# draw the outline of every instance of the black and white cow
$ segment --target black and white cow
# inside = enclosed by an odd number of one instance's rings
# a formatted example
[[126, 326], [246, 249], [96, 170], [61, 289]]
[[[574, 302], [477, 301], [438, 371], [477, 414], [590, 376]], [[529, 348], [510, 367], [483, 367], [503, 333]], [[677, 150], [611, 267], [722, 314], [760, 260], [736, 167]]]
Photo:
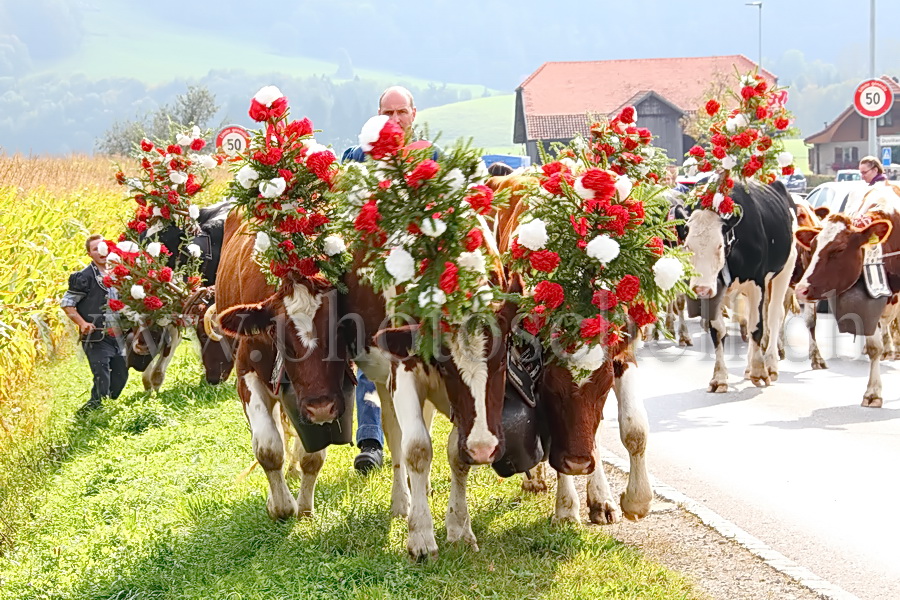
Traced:
[[740, 207], [741, 217], [733, 215], [726, 219], [717, 212], [705, 209], [695, 210], [688, 216], [685, 248], [692, 253], [691, 262], [697, 274], [691, 278], [690, 284], [697, 297], [706, 305], [701, 316], [709, 330], [716, 352], [716, 366], [708, 388], [710, 392], [727, 392], [727, 370], [725, 364], [723, 342], [727, 331], [720, 307], [728, 289], [739, 289], [749, 298], [749, 327], [750, 335], [746, 375], [758, 386], [771, 384], [778, 377], [778, 335], [768, 335], [765, 350], [760, 347], [766, 331], [779, 332], [784, 320], [784, 299], [797, 257], [793, 236], [796, 225], [795, 206], [781, 182], [766, 186], [752, 182], [748, 185], [740, 183], [735, 185], [732, 195], [735, 204]]

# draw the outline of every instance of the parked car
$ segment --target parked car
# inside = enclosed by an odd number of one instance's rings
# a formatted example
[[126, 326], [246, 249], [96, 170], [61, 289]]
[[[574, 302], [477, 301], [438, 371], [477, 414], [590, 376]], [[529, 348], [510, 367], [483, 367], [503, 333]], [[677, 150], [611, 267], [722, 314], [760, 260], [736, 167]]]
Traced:
[[844, 180], [832, 182], [825, 182], [816, 187], [807, 195], [806, 200], [814, 209], [823, 206], [827, 207], [831, 212], [852, 212], [859, 204], [868, 187], [867, 183], [861, 180]]
[[800, 173], [794, 173], [794, 174], [778, 177], [784, 184], [788, 192], [802, 194], [806, 194], [807, 184], [806, 177]]
[[862, 180], [861, 173], [859, 169], [843, 169], [837, 171], [835, 179], [836, 182], [847, 181], [853, 181]]

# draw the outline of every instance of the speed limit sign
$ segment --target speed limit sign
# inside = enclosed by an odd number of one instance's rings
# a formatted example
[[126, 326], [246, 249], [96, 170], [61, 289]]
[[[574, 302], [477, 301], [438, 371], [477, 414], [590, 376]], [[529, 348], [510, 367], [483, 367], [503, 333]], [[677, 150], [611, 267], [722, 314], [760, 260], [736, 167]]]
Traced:
[[868, 118], [878, 118], [888, 113], [892, 107], [893, 101], [893, 93], [889, 86], [883, 81], [879, 79], [870, 79], [861, 83], [856, 89], [854, 97], [854, 106], [857, 112], [862, 116]]
[[216, 135], [216, 147], [230, 157], [236, 156], [246, 151], [250, 141], [250, 136], [246, 129], [237, 125], [233, 125], [224, 128]]

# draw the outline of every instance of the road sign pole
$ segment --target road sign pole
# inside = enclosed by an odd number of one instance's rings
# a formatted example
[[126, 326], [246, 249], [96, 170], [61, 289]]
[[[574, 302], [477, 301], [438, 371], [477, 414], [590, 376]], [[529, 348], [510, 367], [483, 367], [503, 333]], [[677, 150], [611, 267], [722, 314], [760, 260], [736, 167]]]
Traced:
[[[870, 42], [869, 46], [870, 58], [869, 64], [870, 70], [870, 79], [875, 79], [875, 26], [876, 22], [875, 15], [876, 5], [875, 0], [870, 0]], [[870, 117], [868, 127], [869, 150], [868, 154], [871, 156], [877, 156], [878, 147], [877, 138], [877, 117]]]

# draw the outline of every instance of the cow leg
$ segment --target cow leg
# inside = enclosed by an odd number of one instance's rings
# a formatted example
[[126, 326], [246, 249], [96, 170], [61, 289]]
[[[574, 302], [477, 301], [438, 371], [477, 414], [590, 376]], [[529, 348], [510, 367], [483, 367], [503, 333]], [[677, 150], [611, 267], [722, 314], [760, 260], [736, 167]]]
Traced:
[[882, 339], [881, 325], [880, 322], [874, 334], [866, 337], [866, 353], [870, 360], [870, 372], [866, 391], [863, 398], [862, 407], [868, 407], [878, 408], [882, 407], [882, 387], [880, 369], [880, 361], [884, 346]]
[[[614, 389], [618, 405], [618, 416], [621, 441], [629, 454], [630, 466], [628, 481], [625, 492], [621, 495], [620, 502], [625, 517], [631, 520], [637, 520], [649, 514], [652, 497], [652, 492], [646, 465], [645, 454], [649, 427], [647, 415], [643, 402], [637, 398], [635, 382], [637, 375], [637, 365], [625, 363], [622, 375], [614, 377]], [[597, 468], [602, 469], [602, 464], [598, 463]]]
[[686, 311], [686, 300], [683, 294], [676, 299], [674, 304], [677, 315], [678, 329], [677, 333], [679, 346], [693, 346], [690, 334], [687, 326]]
[[162, 386], [168, 366], [169, 365], [182, 338], [180, 329], [173, 326], [167, 326], [161, 338], [160, 346], [154, 361], [151, 364], [143, 373], [142, 380], [145, 390], [149, 390], [158, 391]]
[[[764, 325], [763, 317], [764, 307], [763, 289], [759, 286], [750, 284], [746, 289], [750, 308], [748, 324], [750, 333], [750, 341], [748, 351], [748, 365], [747, 374], [749, 378], [756, 386], [760, 387], [771, 384], [764, 356], [761, 347]], [[777, 356], [776, 358], [776, 371], [777, 369]], [[770, 335], [770, 341], [774, 337]]]
[[251, 430], [254, 455], [265, 471], [269, 484], [269, 495], [266, 505], [268, 513], [272, 519], [279, 520], [289, 518], [297, 513], [297, 504], [288, 487], [283, 473], [284, 447], [279, 415], [275, 413], [277, 401], [268, 391], [265, 385], [255, 372], [251, 371], [239, 378], [238, 389]]
[[[785, 303], [796, 256], [796, 248], [792, 245], [792, 251], [784, 268], [767, 282], [766, 297], [766, 306], [767, 310], [764, 316], [764, 328], [770, 332], [769, 338], [765, 351], [765, 365], [771, 382], [777, 381], [779, 369], [778, 365], [779, 361], [784, 355], [782, 342], [785, 316]], [[793, 300], [795, 295], [791, 294], [789, 299]]]
[[580, 523], [580, 505], [579, 498], [574, 481], [574, 476], [558, 473], [557, 482], [557, 488], [555, 510], [552, 522], [557, 523], [565, 522]]
[[446, 518], [447, 542], [465, 541], [475, 551], [479, 550], [476, 538], [472, 530], [470, 515], [468, 509], [466, 496], [467, 478], [471, 467], [460, 458], [458, 442], [459, 434], [458, 428], [454, 426], [451, 431], [447, 444], [447, 451], [451, 472], [451, 483]]
[[408, 475], [410, 488], [410, 497], [407, 550], [410, 557], [415, 560], [423, 560], [437, 557], [438, 549], [434, 534], [433, 520], [428, 502], [427, 491], [433, 452], [430, 436], [423, 419], [421, 398], [425, 396], [424, 390], [418, 386], [413, 372], [401, 365], [396, 368], [393, 401], [401, 433], [401, 455], [404, 460]]
[[382, 409], [382, 424], [391, 456], [392, 472], [391, 516], [406, 518], [409, 513], [410, 493], [407, 478], [406, 466], [402, 451], [402, 435], [393, 400], [386, 386], [376, 382], [376, 390], [380, 398]]
[[709, 301], [709, 310], [712, 318], [708, 317], [704, 318], [704, 322], [710, 334], [715, 350], [716, 356], [713, 376], [708, 387], [708, 392], [718, 393], [722, 393], [727, 391], [728, 374], [725, 362], [724, 351], [724, 340], [726, 336], [726, 326], [723, 313], [718, 305], [713, 301]]
[[605, 472], [600, 452], [602, 420], [601, 419], [595, 438], [594, 454], [595, 468], [593, 472], [589, 477], [587, 487], [587, 502], [590, 522], [597, 524], [610, 524], [618, 522], [620, 518], [619, 512], [612, 495]]
[[297, 459], [302, 474], [300, 488], [296, 497], [297, 503], [296, 515], [303, 517], [309, 517], [313, 515], [314, 509], [314, 493], [318, 475], [324, 463], [327, 453], [327, 448], [313, 453], [307, 453], [300, 439], [298, 437], [294, 443], [298, 455]]
[[547, 492], [549, 488], [547, 479], [549, 471], [547, 461], [541, 461], [527, 473], [522, 482], [521, 489], [526, 492], [535, 494]]
[[803, 314], [804, 322], [809, 333], [809, 356], [813, 370], [828, 369], [827, 365], [822, 357], [817, 344], [816, 335], [817, 316], [816, 311], [816, 302], [808, 302], [803, 304]]

